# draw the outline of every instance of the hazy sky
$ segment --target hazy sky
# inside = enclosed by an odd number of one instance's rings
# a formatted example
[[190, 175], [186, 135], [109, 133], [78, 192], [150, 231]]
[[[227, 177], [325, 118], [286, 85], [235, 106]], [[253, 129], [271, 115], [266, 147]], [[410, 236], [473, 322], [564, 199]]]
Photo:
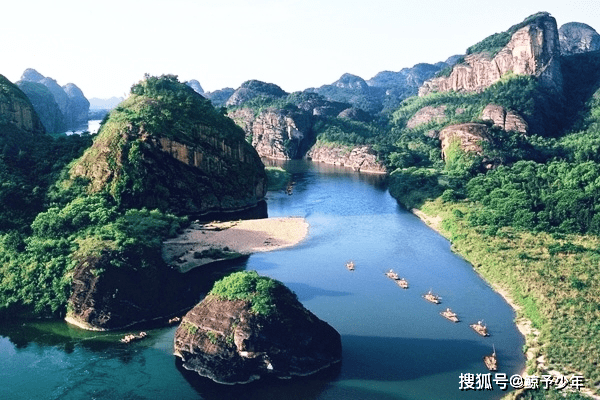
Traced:
[[182, 80], [197, 79], [207, 92], [227, 87], [237, 88], [245, 80], [256, 79], [277, 84], [289, 92], [331, 83], [347, 72], [369, 79], [382, 70], [398, 71], [420, 62], [434, 63], [464, 52], [467, 47], [494, 33], [503, 31], [537, 11], [549, 11], [556, 19], [559, 27], [566, 22], [583, 22], [600, 31], [600, 0], [505, 0], [492, 2], [484, 0], [370, 0], [366, 1], [345, 0], [259, 0], [253, 1], [231, 0], [143, 0], [95, 1], [69, 0], [37, 1], [19, 0], [3, 4], [0, 28], [0, 73], [15, 83], [26, 68], [33, 68], [42, 74], [56, 79], [61, 86], [71, 82], [79, 86], [88, 98], [122, 96], [145, 74], [176, 74]]

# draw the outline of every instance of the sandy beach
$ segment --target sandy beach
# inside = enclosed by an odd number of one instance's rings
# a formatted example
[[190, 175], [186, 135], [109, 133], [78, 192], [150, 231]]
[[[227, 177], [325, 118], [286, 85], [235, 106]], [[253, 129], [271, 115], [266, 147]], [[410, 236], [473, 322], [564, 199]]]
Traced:
[[295, 245], [304, 239], [308, 233], [309, 224], [304, 218], [296, 217], [288, 217], [220, 222], [213, 222], [206, 224], [193, 223], [180, 236], [163, 242], [163, 258], [172, 266], [178, 268], [180, 272], [186, 272], [194, 268], [214, 262], [249, 255], [253, 253], [277, 250]]

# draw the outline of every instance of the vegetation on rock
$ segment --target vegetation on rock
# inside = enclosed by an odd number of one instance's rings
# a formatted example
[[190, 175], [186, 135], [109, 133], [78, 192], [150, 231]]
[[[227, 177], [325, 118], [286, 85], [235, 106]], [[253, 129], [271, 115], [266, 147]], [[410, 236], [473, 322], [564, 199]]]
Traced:
[[254, 313], [265, 316], [268, 316], [277, 312], [276, 302], [282, 301], [297, 300], [297, 296], [280, 282], [269, 277], [259, 276], [256, 271], [242, 271], [231, 274], [216, 283], [208, 294], [229, 300], [243, 300], [251, 302], [251, 309]]

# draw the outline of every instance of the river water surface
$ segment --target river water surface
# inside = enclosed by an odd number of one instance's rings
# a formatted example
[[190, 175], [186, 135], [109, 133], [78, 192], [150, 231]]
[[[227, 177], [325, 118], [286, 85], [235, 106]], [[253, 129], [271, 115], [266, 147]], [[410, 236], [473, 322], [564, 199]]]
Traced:
[[[460, 373], [488, 373], [481, 358], [496, 348], [501, 372], [509, 377], [524, 369], [523, 340], [513, 322], [514, 314], [506, 302], [485, 283], [464, 260], [451, 252], [450, 243], [411, 214], [401, 209], [388, 193], [383, 177], [356, 173], [340, 168], [300, 161], [286, 163], [285, 167], [293, 173], [294, 189], [291, 196], [281, 192], [269, 192], [267, 200], [269, 217], [304, 216], [310, 224], [309, 236], [296, 247], [268, 253], [261, 253], [225, 266], [232, 269], [252, 269], [281, 281], [296, 293], [303, 304], [320, 318], [332, 325], [342, 335], [343, 359], [340, 364], [312, 376], [288, 380], [263, 380], [247, 385], [218, 385], [182, 369], [172, 354], [175, 327], [148, 330], [148, 339], [124, 346], [117, 341], [125, 332], [87, 332], [58, 321], [14, 323], [0, 325], [0, 398], [17, 399], [327, 399], [497, 399], [506, 393], [493, 383], [492, 390], [460, 391]], [[383, 275], [391, 267], [409, 281], [410, 288], [404, 291]], [[492, 335], [484, 339], [473, 332], [468, 325], [483, 318]], [[438, 315], [447, 306], [458, 314], [461, 322], [455, 324]], [[427, 302], [421, 296], [430, 289], [442, 297], [440, 306]], [[355, 262], [357, 270], [350, 272], [344, 266], [349, 259]]]

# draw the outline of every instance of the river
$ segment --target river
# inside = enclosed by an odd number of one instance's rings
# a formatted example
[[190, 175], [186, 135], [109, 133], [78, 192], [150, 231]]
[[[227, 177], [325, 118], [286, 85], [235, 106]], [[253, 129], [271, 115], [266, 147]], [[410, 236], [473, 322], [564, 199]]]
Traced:
[[[269, 192], [267, 198], [269, 217], [304, 216], [310, 224], [309, 236], [294, 248], [257, 254], [225, 266], [234, 269], [252, 269], [281, 281], [294, 291], [305, 306], [341, 333], [344, 359], [336, 366], [312, 376], [288, 380], [263, 380], [247, 385], [230, 386], [215, 384], [181, 368], [172, 353], [175, 327], [151, 329], [147, 340], [124, 346], [117, 341], [125, 332], [100, 333], [83, 331], [60, 321], [19, 322], [0, 326], [0, 398], [19, 399], [286, 399], [489, 399], [497, 399], [506, 394], [492, 381], [492, 390], [459, 390], [460, 374], [486, 374], [482, 357], [496, 349], [501, 373], [509, 377], [522, 371], [526, 362], [521, 351], [524, 341], [513, 323], [514, 313], [507, 303], [484, 282], [462, 258], [451, 252], [450, 243], [411, 214], [401, 209], [387, 191], [384, 177], [352, 172], [342, 168], [295, 160], [284, 164], [293, 173], [294, 187], [292, 196], [281, 192]], [[409, 290], [402, 290], [383, 274], [391, 267], [410, 282]], [[468, 325], [482, 318], [490, 330], [490, 337], [479, 337]], [[446, 307], [452, 308], [462, 321], [455, 324], [438, 315]], [[430, 289], [442, 297], [440, 306], [427, 302], [421, 296]], [[354, 272], [348, 271], [344, 264], [351, 259], [357, 264]]]

